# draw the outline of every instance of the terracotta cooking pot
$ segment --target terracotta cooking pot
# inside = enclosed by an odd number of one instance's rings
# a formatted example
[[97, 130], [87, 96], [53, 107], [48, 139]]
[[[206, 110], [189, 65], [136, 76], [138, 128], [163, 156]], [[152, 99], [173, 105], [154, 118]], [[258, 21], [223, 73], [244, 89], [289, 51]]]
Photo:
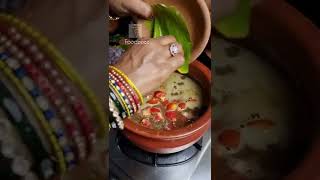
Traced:
[[[203, 52], [208, 42], [210, 36], [211, 30], [211, 24], [210, 13], [205, 0], [144, 0], [150, 4], [155, 4], [162, 3], [168, 5], [172, 5], [176, 7], [182, 14], [186, 21], [193, 45], [192, 56], [190, 60], [193, 61], [197, 59], [199, 55]], [[138, 34], [142, 37], [150, 37], [150, 32], [144, 25], [144, 20], [139, 20], [138, 23], [142, 25], [141, 31]]]
[[[143, 127], [137, 124], [130, 120], [125, 120], [125, 128], [123, 134], [132, 142], [139, 147], [149, 152], [166, 154], [164, 153], [172, 153], [180, 151], [189, 147], [199, 140], [208, 129], [211, 123], [211, 107], [210, 98], [204, 98], [203, 107], [205, 107], [205, 111], [200, 118], [190, 125], [176, 130], [166, 131], [159, 131]], [[194, 61], [190, 66], [190, 71], [188, 75], [190, 77], [194, 80], [201, 86], [203, 95], [210, 97], [211, 81], [211, 73], [209, 69], [204, 65], [198, 61]]]
[[[320, 177], [319, 165], [320, 159], [320, 139], [318, 135], [320, 118], [319, 110], [320, 92], [320, 30], [299, 12], [284, 1], [280, 0], [265, 0], [255, 7], [252, 14], [250, 37], [243, 42], [240, 42], [276, 65], [289, 75], [291, 80], [294, 80], [298, 89], [298, 96], [302, 95], [304, 103], [298, 109], [309, 112], [299, 117], [297, 129], [294, 129], [294, 137], [290, 152], [287, 152], [293, 160], [290, 167], [288, 167], [288, 172], [279, 172], [284, 174], [286, 180], [318, 180]], [[213, 163], [213, 175], [214, 169], [220, 165]], [[247, 179], [243, 177], [237, 177], [232, 179]]]

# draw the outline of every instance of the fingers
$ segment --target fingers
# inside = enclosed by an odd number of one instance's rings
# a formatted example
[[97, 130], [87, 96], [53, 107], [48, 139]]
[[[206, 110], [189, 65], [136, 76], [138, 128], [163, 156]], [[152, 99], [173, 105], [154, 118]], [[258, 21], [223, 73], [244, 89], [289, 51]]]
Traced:
[[168, 60], [171, 65], [172, 65], [173, 71], [174, 71], [176, 70], [184, 64], [184, 60], [185, 60], [183, 55], [182, 54], [178, 54], [175, 56], [168, 59], [170, 60]]
[[148, 18], [152, 16], [152, 7], [148, 4], [146, 3], [142, 0], [132, 0], [127, 2], [127, 1], [123, 4], [126, 8], [128, 11], [132, 13], [140, 16], [147, 19]]

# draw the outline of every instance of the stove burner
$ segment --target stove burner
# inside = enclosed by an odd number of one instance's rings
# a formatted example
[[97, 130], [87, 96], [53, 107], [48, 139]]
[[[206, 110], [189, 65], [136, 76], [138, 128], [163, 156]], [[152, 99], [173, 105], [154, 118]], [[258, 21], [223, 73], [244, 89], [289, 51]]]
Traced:
[[178, 165], [183, 164], [189, 161], [194, 158], [201, 149], [202, 147], [202, 139], [201, 139], [196, 143], [192, 146], [182, 151], [170, 154], [160, 154], [147, 152], [139, 148], [132, 143], [123, 136], [119, 134], [117, 140], [118, 145], [120, 149], [126, 156], [139, 162], [150, 166], [159, 167], [177, 166]]

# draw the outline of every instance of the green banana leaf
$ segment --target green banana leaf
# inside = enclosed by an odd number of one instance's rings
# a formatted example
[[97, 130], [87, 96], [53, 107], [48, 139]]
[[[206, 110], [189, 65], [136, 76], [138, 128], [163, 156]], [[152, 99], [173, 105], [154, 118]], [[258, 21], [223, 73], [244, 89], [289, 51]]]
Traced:
[[147, 22], [146, 26], [148, 27], [151, 32], [153, 38], [157, 38], [157, 37], [169, 35], [173, 35], [182, 46], [184, 51], [185, 61], [183, 65], [178, 69], [179, 72], [185, 74], [189, 72], [189, 64], [191, 56], [192, 50], [192, 44], [187, 26], [183, 17], [177, 10], [175, 7], [171, 6], [167, 6], [163, 4], [157, 4], [153, 6], [154, 17], [152, 21]]
[[160, 24], [159, 19], [155, 18], [154, 22], [153, 23], [153, 37], [159, 37], [163, 36], [162, 30]]
[[244, 38], [249, 35], [250, 19], [251, 8], [250, 6], [251, 0], [239, 0], [239, 4], [235, 10], [231, 15], [224, 17], [220, 19], [215, 23], [215, 27], [217, 30], [219, 32], [228, 38]]

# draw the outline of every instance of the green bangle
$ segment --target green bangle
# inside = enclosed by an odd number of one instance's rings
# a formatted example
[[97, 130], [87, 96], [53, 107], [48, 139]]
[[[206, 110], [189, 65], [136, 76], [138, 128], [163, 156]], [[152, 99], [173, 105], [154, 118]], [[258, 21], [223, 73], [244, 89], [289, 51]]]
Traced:
[[126, 118], [127, 117], [126, 110], [125, 112], [124, 108], [118, 99], [118, 98], [114, 92], [112, 91], [115, 91], [111, 88], [110, 87], [109, 92], [110, 96], [114, 103], [115, 103], [116, 107], [117, 108], [118, 108], [120, 116], [123, 118]]
[[119, 110], [116, 106], [114, 102], [111, 98], [110, 96], [109, 98], [109, 109], [110, 115], [111, 115], [113, 116], [109, 119], [113, 119], [113, 121], [111, 121], [111, 124], [113, 128], [118, 128], [122, 130], [124, 129], [124, 123], [122, 118], [120, 117]]
[[34, 159], [35, 164], [33, 168], [38, 175], [45, 179], [50, 179], [54, 174], [55, 176], [56, 169], [55, 165], [51, 159], [49, 153], [45, 149], [39, 137], [31, 124], [29, 120], [21, 109], [17, 102], [10, 92], [4, 85], [0, 80], [0, 105], [3, 109], [11, 123], [17, 130], [23, 142], [28, 148]]

